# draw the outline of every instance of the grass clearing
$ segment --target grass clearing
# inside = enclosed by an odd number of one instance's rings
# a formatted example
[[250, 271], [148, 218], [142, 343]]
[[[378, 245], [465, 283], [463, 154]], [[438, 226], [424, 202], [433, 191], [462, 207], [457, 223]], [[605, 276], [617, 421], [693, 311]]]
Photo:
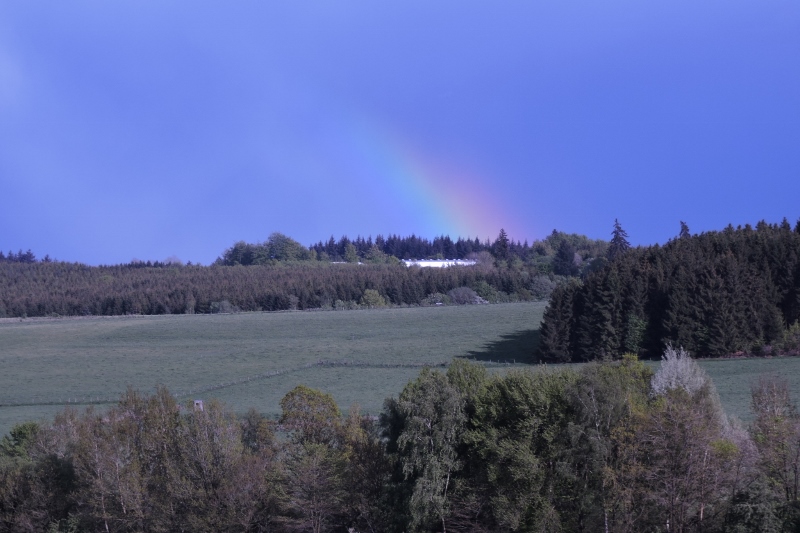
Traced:
[[[357, 401], [365, 411], [378, 412], [386, 396], [395, 395], [419, 372], [419, 365], [444, 363], [457, 356], [470, 356], [483, 361], [529, 362], [545, 303], [510, 304], [323, 312], [254, 313], [222, 315], [186, 315], [10, 320], [0, 322], [0, 399], [0, 434], [5, 434], [15, 422], [51, 416], [69, 402], [75, 404], [114, 402], [128, 386], [149, 392], [162, 383], [182, 399], [218, 397], [239, 413], [251, 407], [276, 416], [280, 398], [299, 382], [331, 392], [343, 409]], [[320, 360], [357, 362], [378, 367], [315, 367]], [[391, 369], [382, 365], [411, 365]]]
[[[278, 416], [280, 398], [299, 383], [330, 392], [343, 409], [357, 402], [365, 413], [379, 413], [386, 397], [398, 394], [406, 383], [417, 376], [421, 365], [445, 363], [462, 355], [485, 363], [495, 371], [505, 372], [508, 367], [495, 365], [499, 361], [518, 367], [530, 362], [545, 303], [521, 303], [481, 306], [410, 308], [325, 312], [254, 313], [225, 315], [188, 315], [9, 320], [0, 321], [0, 436], [18, 422], [50, 418], [67, 404], [82, 409], [91, 403], [101, 406], [115, 402], [128, 385], [148, 393], [161, 383], [183, 400], [217, 397], [240, 414], [252, 406], [267, 415]], [[800, 358], [779, 358], [700, 361], [715, 382], [727, 411], [748, 421], [750, 385], [762, 373], [776, 373], [788, 379], [796, 398], [800, 399]], [[346, 362], [350, 365], [319, 366], [320, 360]]]

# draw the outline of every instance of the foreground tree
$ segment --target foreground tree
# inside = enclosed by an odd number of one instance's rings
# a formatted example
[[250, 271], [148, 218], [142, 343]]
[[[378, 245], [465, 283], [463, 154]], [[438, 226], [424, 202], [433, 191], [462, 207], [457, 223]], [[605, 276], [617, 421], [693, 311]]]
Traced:
[[576, 381], [567, 388], [566, 395], [572, 415], [563, 439], [564, 466], [561, 470], [564, 482], [564, 488], [557, 503], [566, 531], [613, 531], [624, 530], [624, 522], [618, 519], [627, 513], [625, 488], [617, 485], [614, 473], [621, 467], [621, 457], [615, 443], [615, 437], [628, 431], [637, 415], [646, 408], [652, 371], [633, 355], [628, 353], [621, 361], [610, 363], [591, 363], [581, 369]]
[[451, 496], [454, 475], [459, 471], [462, 465], [458, 457], [457, 449], [466, 421], [463, 398], [442, 373], [426, 368], [415, 381], [406, 386], [400, 396], [397, 405], [398, 412], [404, 418], [404, 429], [397, 442], [403, 473], [407, 480], [413, 480], [413, 489], [409, 503], [412, 530], [424, 530], [433, 521], [440, 523], [443, 531], [447, 531], [447, 522], [451, 509]]
[[380, 430], [372, 419], [361, 415], [357, 405], [352, 405], [342, 429], [343, 433], [342, 438], [345, 462], [343, 484], [345, 494], [343, 504], [346, 514], [346, 523], [357, 531], [376, 533], [389, 530], [391, 521], [390, 508], [388, 504], [391, 466], [386, 453], [384, 444], [380, 437]]
[[652, 400], [645, 410], [638, 412], [626, 431], [617, 435], [621, 461], [615, 475], [617, 486], [626, 503], [622, 517], [623, 529], [630, 531], [643, 530], [648, 528], [679, 532], [699, 530], [712, 530], [724, 523], [731, 504], [731, 497], [750, 482], [752, 455], [747, 451], [751, 446], [748, 435], [730, 424], [722, 409], [712, 382], [683, 349], [669, 348], [665, 353], [660, 367], [652, 379]]
[[800, 526], [800, 419], [795, 405], [790, 396], [788, 384], [785, 379], [774, 376], [763, 376], [752, 387], [752, 406], [755, 416], [751, 429], [756, 446], [760, 454], [759, 466], [766, 477], [769, 486], [775, 493], [781, 503], [778, 511], [786, 525]]
[[560, 492], [559, 457], [559, 446], [570, 412], [564, 391], [575, 380], [575, 374], [569, 371], [536, 373], [517, 371], [502, 377], [494, 377], [488, 380], [482, 393], [477, 396], [469, 432], [466, 436], [470, 461], [473, 466], [473, 481], [478, 491], [476, 496], [483, 496], [486, 500], [482, 523], [489, 531], [559, 531], [562, 527], [554, 495]]

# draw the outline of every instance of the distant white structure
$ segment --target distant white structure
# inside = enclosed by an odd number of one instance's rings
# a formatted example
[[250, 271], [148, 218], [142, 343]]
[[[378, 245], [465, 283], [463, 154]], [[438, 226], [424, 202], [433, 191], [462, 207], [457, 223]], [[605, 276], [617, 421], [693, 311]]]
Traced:
[[441, 260], [403, 260], [403, 262], [407, 267], [413, 266], [426, 267], [441, 268], [453, 266], [471, 266], [476, 264], [475, 260], [445, 259]]

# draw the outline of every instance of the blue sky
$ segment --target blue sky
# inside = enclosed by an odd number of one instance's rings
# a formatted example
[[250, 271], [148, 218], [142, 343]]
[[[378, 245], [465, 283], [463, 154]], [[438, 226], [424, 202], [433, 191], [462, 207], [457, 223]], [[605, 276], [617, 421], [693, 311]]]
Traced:
[[617, 217], [635, 245], [664, 242], [678, 233], [681, 219], [695, 232], [786, 217], [794, 224], [800, 215], [800, 3], [794, 1], [510, 2], [434, 1], [185, 2], [4, 0], [0, 5], [0, 250], [28, 249], [64, 260], [103, 264], [171, 257], [208, 264], [236, 240], [261, 241], [277, 230], [306, 244], [343, 235], [407, 234], [495, 237], [502, 226], [517, 240], [543, 238], [554, 229], [607, 239]]

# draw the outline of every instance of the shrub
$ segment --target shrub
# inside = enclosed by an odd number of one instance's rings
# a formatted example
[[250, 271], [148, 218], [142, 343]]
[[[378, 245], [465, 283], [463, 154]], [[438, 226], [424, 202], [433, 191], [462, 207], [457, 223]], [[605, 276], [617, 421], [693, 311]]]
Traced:
[[361, 305], [369, 308], [386, 307], [386, 301], [382, 295], [376, 290], [372, 289], [366, 289], [361, 299]]
[[682, 347], [676, 349], [669, 343], [662, 357], [661, 365], [653, 377], [651, 384], [654, 395], [663, 395], [669, 390], [681, 388], [691, 395], [701, 390], [711, 380], [705, 372], [690, 356]]
[[486, 303], [475, 291], [467, 287], [459, 287], [448, 292], [448, 295], [455, 304], [461, 305], [465, 305], [481, 303]]
[[530, 291], [534, 299], [539, 300], [547, 300], [557, 285], [556, 281], [549, 276], [539, 275], [533, 278], [530, 284]]

